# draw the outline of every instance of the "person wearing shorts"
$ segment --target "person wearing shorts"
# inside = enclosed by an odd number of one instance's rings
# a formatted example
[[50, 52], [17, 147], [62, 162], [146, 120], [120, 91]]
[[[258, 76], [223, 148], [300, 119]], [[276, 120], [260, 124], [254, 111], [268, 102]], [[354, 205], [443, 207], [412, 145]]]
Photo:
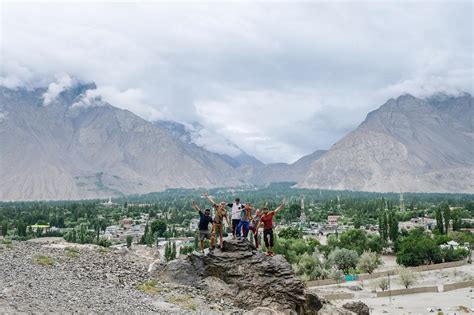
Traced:
[[198, 212], [200, 217], [199, 225], [199, 233], [200, 247], [201, 251], [204, 251], [204, 243], [206, 239], [211, 239], [211, 234], [208, 227], [209, 223], [213, 224], [213, 220], [210, 214], [211, 213], [209, 208], [205, 209], [204, 213], [202, 212], [194, 200], [192, 203], [193, 208]]
[[268, 256], [273, 256], [274, 254], [272, 250], [274, 245], [273, 226], [273, 218], [277, 213], [279, 211], [285, 206], [286, 200], [283, 200], [282, 202], [275, 210], [271, 211], [266, 207], [262, 209], [263, 212], [260, 221], [260, 225], [263, 225], [264, 230], [263, 233], [264, 241]]

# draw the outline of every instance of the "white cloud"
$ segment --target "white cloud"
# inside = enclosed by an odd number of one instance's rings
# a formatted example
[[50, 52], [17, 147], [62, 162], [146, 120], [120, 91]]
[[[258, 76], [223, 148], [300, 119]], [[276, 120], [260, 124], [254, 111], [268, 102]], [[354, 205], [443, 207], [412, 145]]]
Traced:
[[69, 75], [65, 74], [58, 76], [57, 77], [57, 81], [55, 82], [50, 83], [47, 90], [43, 95], [43, 105], [46, 106], [53, 102], [60, 93], [76, 84], [75, 80], [72, 79]]
[[100, 86], [95, 90], [91, 90], [91, 96], [96, 97], [100, 97], [104, 101], [113, 105], [113, 106], [133, 112], [143, 118], [151, 121], [156, 120], [163, 119], [164, 116], [159, 109], [147, 103], [145, 94], [142, 89], [135, 88], [131, 88], [123, 90], [120, 90], [112, 86]]
[[235, 157], [242, 153], [240, 149], [233, 144], [224, 136], [217, 132], [209, 130], [205, 128], [199, 128], [198, 130], [194, 129], [191, 133], [191, 138], [192, 142], [199, 146], [201, 146], [212, 152], [222, 154], [226, 154], [232, 157]]
[[98, 94], [106, 102], [131, 111], [146, 119], [169, 119], [190, 123], [198, 120], [207, 131], [197, 140], [204, 146], [227, 150], [221, 137], [228, 138], [246, 151], [265, 161], [291, 161], [316, 149], [327, 148], [363, 120], [367, 112], [378, 107], [388, 99], [406, 92], [421, 96], [440, 91], [454, 93], [461, 90], [473, 93], [473, 3], [469, 1], [433, 2], [319, 2], [306, 2], [184, 3], [169, 2], [151, 3], [9, 3], [3, 4], [2, 25], [2, 66], [0, 70], [0, 85], [12, 87], [46, 85], [55, 80], [56, 73], [66, 73], [85, 82], [96, 81]]

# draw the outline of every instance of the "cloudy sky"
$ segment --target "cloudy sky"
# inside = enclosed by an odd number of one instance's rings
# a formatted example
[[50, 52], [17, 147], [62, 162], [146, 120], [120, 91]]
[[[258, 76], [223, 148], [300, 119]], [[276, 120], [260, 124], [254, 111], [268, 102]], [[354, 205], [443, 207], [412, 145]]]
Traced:
[[290, 162], [317, 149], [326, 149], [357, 126], [369, 111], [375, 109], [388, 99], [406, 92], [422, 97], [437, 92], [457, 93], [461, 91], [473, 92], [473, 5], [471, 1], [438, 1], [394, 2], [368, 1], [214, 2], [143, 2], [139, 4], [100, 2], [62, 3], [1, 1], [1, 55], [0, 84], [8, 87], [61, 85], [71, 77], [85, 82], [94, 81], [102, 98], [115, 106], [129, 110], [148, 120], [169, 119], [185, 123], [200, 122], [205, 128], [198, 142], [213, 150], [226, 150], [223, 138], [228, 138], [249, 153], [266, 162]]

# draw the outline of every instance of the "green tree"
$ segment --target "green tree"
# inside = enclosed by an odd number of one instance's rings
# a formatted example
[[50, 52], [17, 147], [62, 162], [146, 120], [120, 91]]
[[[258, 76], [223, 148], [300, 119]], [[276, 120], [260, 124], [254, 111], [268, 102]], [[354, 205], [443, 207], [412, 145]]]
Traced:
[[304, 281], [309, 281], [319, 279], [324, 279], [329, 276], [330, 272], [328, 264], [322, 264], [319, 254], [315, 252], [311, 255], [307, 253], [304, 253], [297, 262], [293, 266], [296, 275], [300, 276]]
[[154, 220], [151, 224], [151, 230], [152, 234], [155, 234], [159, 237], [163, 237], [167, 229], [167, 225], [164, 221], [158, 220]]
[[144, 231], [144, 233], [140, 239], [140, 244], [146, 244], [146, 240], [148, 235], [150, 232], [149, 233], [149, 228], [148, 223], [146, 223]]
[[199, 250], [199, 243], [198, 234], [196, 233], [194, 233], [194, 250], [197, 250], [195, 251]]
[[383, 277], [377, 280], [376, 281], [376, 285], [383, 291], [387, 290], [389, 286], [389, 283], [387, 278]]
[[172, 249], [171, 256], [172, 260], [176, 259], [177, 255], [176, 243], [174, 241], [172, 244]]
[[382, 239], [379, 235], [372, 234], [367, 236], [367, 249], [368, 249], [373, 252], [378, 253], [382, 253], [384, 246], [385, 248], [386, 242], [386, 241]]
[[382, 265], [383, 265], [383, 261], [381, 259], [380, 255], [374, 252], [366, 251], [360, 257], [357, 266], [358, 269], [366, 273], [370, 274], [377, 268]]
[[175, 242], [171, 243], [172, 242], [168, 241], [165, 246], [165, 258], [168, 262], [169, 261], [176, 259], [176, 246]]
[[289, 220], [295, 220], [299, 218], [301, 214], [301, 208], [300, 204], [291, 204], [289, 208]]
[[22, 237], [26, 237], [27, 235], [27, 224], [22, 220], [24, 219], [20, 219], [17, 223], [16, 229], [17, 227], [17, 232], [18, 236]]
[[459, 231], [462, 227], [462, 217], [460, 212], [458, 209], [454, 209], [451, 214], [452, 222], [452, 230], [455, 231]]
[[5, 237], [7, 236], [8, 230], [8, 223], [5, 219], [3, 222], [2, 220], [2, 226], [1, 224], [2, 230], [2, 236]]
[[416, 275], [410, 270], [406, 268], [404, 268], [400, 270], [399, 275], [399, 281], [404, 287], [408, 289], [408, 288], [416, 283]]
[[381, 211], [381, 212], [379, 215], [379, 233], [382, 238], [384, 241], [388, 241], [388, 228], [387, 215], [385, 211]]
[[443, 217], [441, 209], [438, 206], [435, 211], [436, 225], [436, 229], [439, 233], [440, 234], [444, 234], [444, 228]]
[[289, 228], [282, 229], [278, 234], [278, 235], [280, 238], [291, 239], [297, 239], [302, 238], [302, 234], [303, 234], [301, 230], [297, 228], [287, 227]]
[[338, 247], [354, 250], [359, 254], [362, 254], [367, 248], [367, 234], [364, 230], [358, 229], [350, 229], [345, 231], [340, 235]]
[[134, 236], [128, 235], [126, 238], [126, 240], [127, 248], [131, 248], [132, 247], [133, 237]]
[[358, 255], [356, 251], [347, 249], [345, 248], [340, 248], [342, 249], [337, 249], [332, 252], [329, 256], [329, 260], [340, 270], [344, 271], [345, 274], [349, 273], [349, 270], [355, 268], [358, 262]]
[[438, 263], [442, 260], [440, 249], [436, 242], [432, 239], [430, 235], [421, 228], [413, 228], [400, 242], [398, 251], [396, 254], [396, 260], [398, 264], [406, 266], [416, 266], [424, 264]]
[[398, 238], [399, 234], [398, 224], [398, 220], [396, 215], [395, 212], [391, 211], [390, 213], [389, 211], [388, 218], [389, 229], [388, 231], [389, 237], [392, 242], [396, 242]]
[[165, 245], [165, 249], [164, 252], [166, 261], [170, 261], [171, 259], [171, 247], [169, 242], [168, 241]]
[[450, 215], [450, 211], [449, 206], [447, 203], [442, 203], [441, 205], [441, 209], [443, 213], [444, 229], [444, 233], [447, 234], [449, 230]]

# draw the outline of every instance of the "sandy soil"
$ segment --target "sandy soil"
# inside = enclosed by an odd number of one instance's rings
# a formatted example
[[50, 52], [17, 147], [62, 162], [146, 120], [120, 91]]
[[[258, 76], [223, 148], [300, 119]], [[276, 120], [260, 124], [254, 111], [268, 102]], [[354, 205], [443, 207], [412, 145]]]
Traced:
[[[442, 311], [444, 315], [449, 315], [474, 314], [474, 289], [468, 288], [439, 293], [426, 293], [392, 297], [391, 300], [387, 297], [381, 298], [361, 298], [360, 300], [368, 305], [372, 314], [436, 314], [438, 309]], [[351, 300], [345, 300], [343, 301], [338, 301], [336, 305], [341, 305]], [[436, 312], [429, 312], [427, 308], [432, 308]]]
[[[427, 308], [440, 309], [445, 315], [450, 314], [474, 314], [474, 288], [469, 288], [440, 293], [426, 293], [392, 297], [391, 302], [389, 298], [377, 298], [373, 290], [378, 289], [377, 284], [378, 279], [365, 280], [364, 282], [356, 281], [344, 283], [340, 285], [334, 285], [315, 287], [314, 291], [321, 294], [330, 293], [349, 292], [354, 294], [354, 300], [361, 300], [374, 310], [371, 314], [433, 314], [428, 311]], [[474, 279], [474, 265], [467, 264], [459, 267], [430, 271], [420, 272], [416, 273], [417, 281], [413, 287], [433, 286], [444, 284], [463, 282]], [[399, 276], [391, 276], [391, 289], [399, 289], [403, 288], [399, 281]], [[335, 305], [341, 305], [349, 300], [343, 301], [334, 301]], [[354, 291], [354, 287], [359, 287], [361, 291]], [[472, 309], [469, 313], [462, 311]]]

